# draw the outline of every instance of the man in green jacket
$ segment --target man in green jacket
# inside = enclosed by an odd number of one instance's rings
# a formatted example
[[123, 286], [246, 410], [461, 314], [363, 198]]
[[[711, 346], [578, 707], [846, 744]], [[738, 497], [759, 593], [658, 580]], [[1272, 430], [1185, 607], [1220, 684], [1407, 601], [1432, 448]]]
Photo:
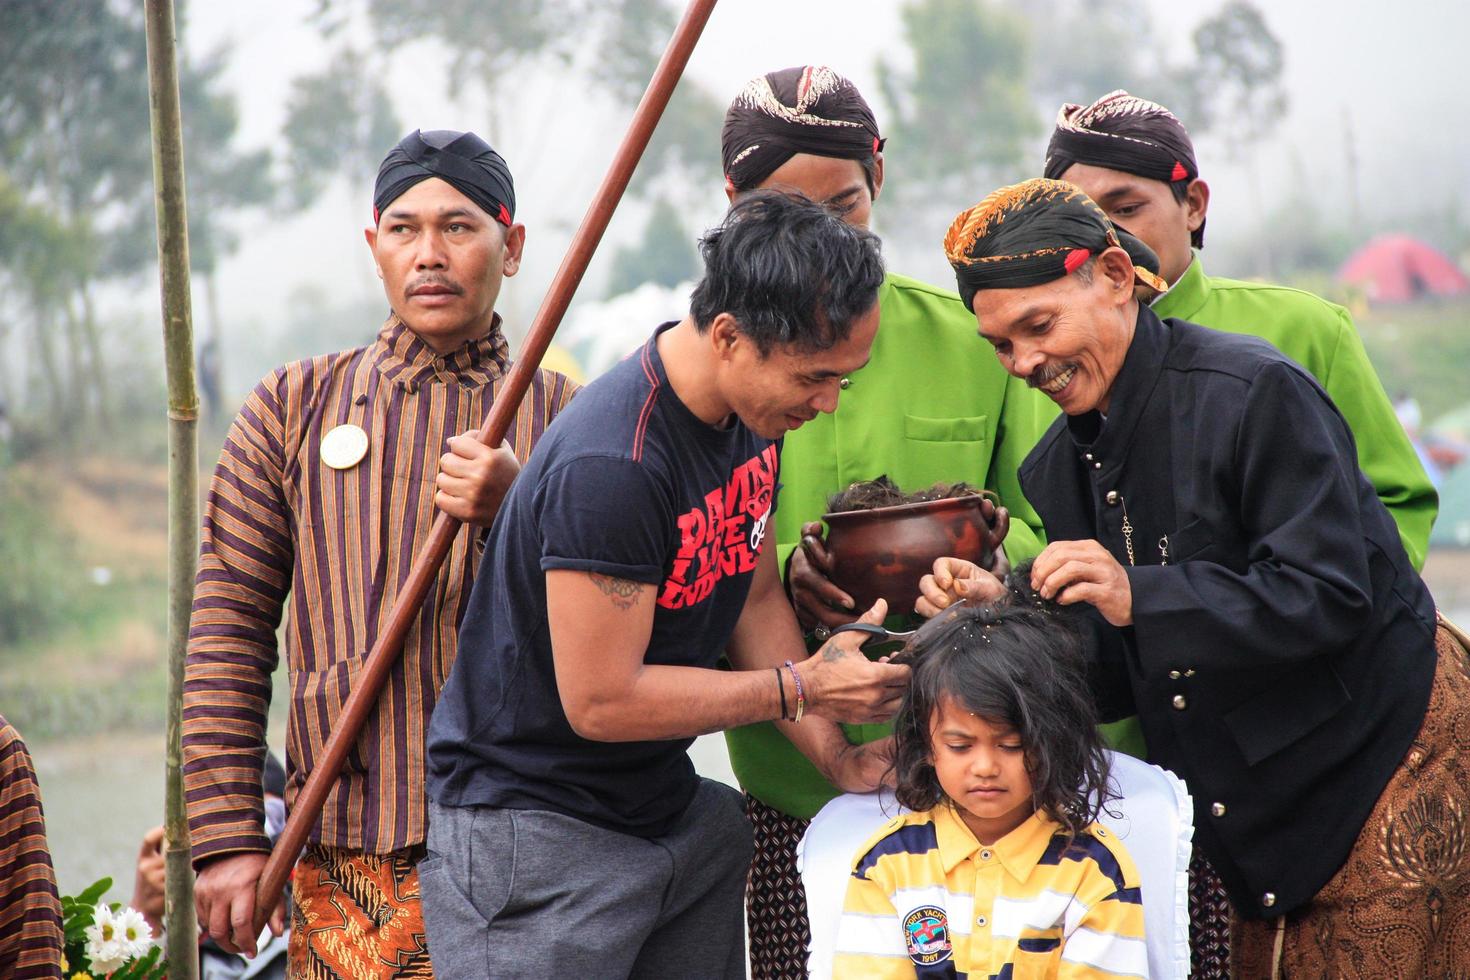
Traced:
[[[850, 598], [827, 579], [820, 521], [829, 496], [856, 482], [886, 475], [906, 491], [961, 480], [997, 491], [1011, 518], [1004, 548], [1012, 563], [1032, 557], [1041, 549], [1039, 519], [1021, 495], [1015, 471], [1057, 412], [1051, 401], [1007, 374], [977, 334], [974, 318], [953, 293], [890, 272], [879, 292], [880, 326], [868, 366], [843, 379], [839, 408], [789, 434], [784, 441], [775, 535], [789, 590], [804, 627], [833, 626], [857, 618]], [[848, 221], [865, 227], [884, 183], [882, 141], [872, 111], [852, 83], [826, 67], [804, 66], [770, 73], [752, 80], [729, 107], [721, 145], [729, 196], [772, 186], [795, 191], [840, 211]], [[807, 930], [805, 899], [795, 865], [795, 850], [808, 820], [837, 792], [772, 725], [764, 723], [727, 732], [731, 763], [748, 796], [747, 809], [756, 830], [756, 850], [747, 898], [752, 978], [805, 977]], [[890, 735], [891, 726], [844, 726], [853, 743], [866, 743]]]
[[1061, 108], [1048, 150], [1043, 176], [1070, 181], [1089, 195], [1113, 220], [1146, 242], [1160, 256], [1162, 277], [1173, 287], [1151, 305], [1157, 316], [1180, 318], [1220, 330], [1260, 336], [1311, 372], [1324, 387], [1349, 424], [1356, 442], [1359, 464], [1396, 523], [1406, 551], [1416, 570], [1422, 569], [1438, 502], [1437, 494], [1398, 419], [1347, 311], [1310, 293], [1271, 284], [1251, 283], [1205, 276], [1198, 251], [1202, 247], [1210, 188], [1199, 178], [1192, 143], [1181, 122], [1164, 107], [1119, 90], [1085, 107], [1069, 103]]
[[[1200, 176], [1191, 140], [1183, 125], [1167, 108], [1117, 90], [1086, 106], [1067, 104], [1061, 107], [1045, 160], [1044, 176], [1075, 183], [1116, 223], [1143, 240], [1159, 255], [1161, 276], [1172, 287], [1151, 304], [1159, 318], [1178, 318], [1220, 330], [1262, 337], [1313, 374], [1331, 397], [1353, 432], [1360, 466], [1395, 522], [1407, 555], [1416, 570], [1422, 568], [1438, 502], [1436, 492], [1397, 417], [1346, 310], [1307, 292], [1270, 284], [1252, 283], [1205, 276], [1198, 251], [1203, 245], [1209, 189]], [[1230, 974], [1229, 909], [1216, 873], [1198, 852], [1191, 868], [1191, 942], [1194, 977], [1224, 977]], [[1116, 749], [1143, 757], [1145, 744], [1136, 718], [1105, 726], [1104, 732]]]

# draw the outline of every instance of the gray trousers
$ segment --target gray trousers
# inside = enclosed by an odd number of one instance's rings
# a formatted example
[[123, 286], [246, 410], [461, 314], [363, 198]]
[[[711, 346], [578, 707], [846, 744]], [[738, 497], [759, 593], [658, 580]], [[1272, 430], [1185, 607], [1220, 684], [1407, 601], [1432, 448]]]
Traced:
[[741, 980], [746, 976], [742, 901], [753, 845], [740, 794], [725, 785], [702, 779], [695, 797], [673, 830], [659, 838], [642, 838], [609, 831], [558, 813], [485, 807], [447, 807], [431, 802], [426, 857], [418, 864], [427, 937], [435, 975], [442, 978], [649, 978], [653, 980]]

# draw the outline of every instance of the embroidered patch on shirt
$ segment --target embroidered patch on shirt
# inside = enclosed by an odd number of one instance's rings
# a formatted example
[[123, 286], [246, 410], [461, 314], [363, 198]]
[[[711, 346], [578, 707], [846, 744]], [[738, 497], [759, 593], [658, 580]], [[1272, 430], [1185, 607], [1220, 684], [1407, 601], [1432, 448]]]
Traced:
[[910, 911], [903, 919], [908, 956], [916, 965], [930, 965], [944, 961], [952, 957], [953, 949], [949, 936], [947, 914], [943, 909], [933, 906], [923, 906]]

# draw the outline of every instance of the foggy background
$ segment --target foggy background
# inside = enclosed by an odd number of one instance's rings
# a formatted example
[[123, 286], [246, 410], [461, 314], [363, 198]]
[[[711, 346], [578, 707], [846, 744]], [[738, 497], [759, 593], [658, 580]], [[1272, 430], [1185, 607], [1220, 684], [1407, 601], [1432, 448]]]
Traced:
[[[1470, 467], [1456, 469], [1470, 438], [1470, 297], [1423, 295], [1392, 304], [1336, 277], [1347, 257], [1381, 233], [1409, 234], [1463, 269], [1470, 258], [1469, 88], [1462, 79], [1470, 6], [1447, 1], [1231, 4], [1210, 0], [727, 0], [717, 7], [655, 142], [587, 274], [558, 342], [558, 365], [590, 378], [663, 320], [682, 316], [699, 233], [725, 210], [718, 138], [724, 107], [751, 76], [795, 64], [829, 64], [858, 83], [888, 137], [886, 186], [873, 214], [891, 269], [951, 286], [939, 242], [953, 215], [998, 185], [1038, 173], [1058, 104], [1090, 101], [1118, 86], [1171, 106], [1191, 130], [1212, 196], [1204, 261], [1210, 274], [1282, 281], [1321, 293], [1351, 308], [1377, 367], [1442, 481], [1442, 516], [1426, 577], [1446, 610], [1470, 610]], [[119, 879], [113, 898], [127, 899], [138, 838], [161, 818], [165, 532], [164, 396], [141, 5], [114, 0], [0, 0], [0, 284], [8, 305], [0, 325], [0, 710], [29, 740], [40, 771], [61, 889], [72, 893], [104, 873]], [[264, 372], [287, 360], [370, 342], [388, 310], [363, 240], [377, 161], [412, 129], [474, 129], [507, 157], [528, 239], [525, 263], [498, 303], [515, 347], [602, 176], [680, 9], [663, 0], [432, 0], [410, 7], [385, 0], [258, 0], [179, 4], [196, 338], [206, 412], [199, 453], [207, 471], [238, 403]], [[721, 743], [701, 742], [701, 767], [720, 770]], [[282, 746], [282, 697], [272, 708], [274, 743]]]

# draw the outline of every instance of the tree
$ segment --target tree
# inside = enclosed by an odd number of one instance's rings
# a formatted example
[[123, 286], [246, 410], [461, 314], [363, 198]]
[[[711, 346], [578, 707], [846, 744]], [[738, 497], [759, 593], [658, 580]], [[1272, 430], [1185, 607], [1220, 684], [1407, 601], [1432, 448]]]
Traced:
[[1144, 64], [1157, 65], [1147, 8], [1141, 0], [1034, 0], [1023, 8], [1034, 38], [1032, 54], [1033, 65], [1031, 89], [1049, 123], [1057, 107], [1066, 102], [1085, 104], [1119, 87], [1144, 96], [1153, 86], [1153, 71]]
[[1208, 94], [1196, 108], [1197, 116], [1191, 123], [1195, 132], [1211, 131], [1223, 136], [1233, 152], [1242, 152], [1268, 135], [1286, 114], [1288, 98], [1282, 82], [1285, 61], [1283, 46], [1268, 27], [1260, 11], [1247, 0], [1230, 0], [1219, 13], [1201, 23], [1192, 34], [1197, 56], [1195, 74], [1201, 91]]
[[901, 10], [904, 36], [913, 56], [913, 69], [905, 71], [885, 61], [879, 63], [880, 88], [889, 110], [887, 158], [902, 165], [903, 186], [932, 197], [932, 182], [958, 183], [972, 190], [1030, 170], [1029, 141], [1041, 130], [1027, 86], [1029, 67], [1029, 34], [1024, 20], [989, 0], [913, 0]]
[[[675, 90], [629, 189], [637, 197], [668, 196], [667, 176], [677, 173], [695, 186], [706, 188], [709, 183], [722, 179], [718, 137], [725, 105], [686, 74]], [[593, 83], [609, 93], [622, 105], [634, 106], [641, 97], [677, 22], [673, 10], [665, 0], [620, 0], [602, 5], [603, 17], [602, 38], [598, 44], [598, 59], [587, 69]]]
[[[410, 45], [438, 45], [449, 52], [448, 99], [461, 102], [474, 93], [484, 97], [489, 112], [484, 134], [492, 144], [518, 148], [512, 158], [518, 166], [536, 165], [519, 142], [500, 125], [508, 119], [502, 102], [516, 90], [503, 82], [551, 65], [560, 77], [572, 77], [588, 96], [631, 109], [641, 97], [677, 22], [669, 0], [458, 0], [413, 8], [385, 0], [319, 0], [315, 21], [324, 38], [339, 37], [351, 16], [362, 14], [386, 59]], [[293, 192], [302, 203], [336, 176], [365, 180], [384, 151], [401, 135], [378, 77], [384, 74], [381, 64], [370, 66], [351, 50], [343, 50], [323, 72], [295, 81], [286, 129]], [[718, 133], [725, 106], [686, 75], [681, 79], [629, 187], [630, 196], [656, 201], [641, 243], [618, 253], [613, 282], [630, 287], [637, 269], [648, 268], [661, 278], [687, 267], [691, 234], [682, 224], [676, 202], [702, 201], [709, 187], [721, 178]]]
[[1194, 133], [1209, 132], [1222, 138], [1228, 154], [1246, 162], [1259, 229], [1259, 254], [1265, 276], [1274, 277], [1278, 271], [1264, 204], [1264, 194], [1255, 162], [1254, 147], [1275, 128], [1287, 111], [1288, 99], [1283, 85], [1284, 53], [1282, 44], [1270, 30], [1259, 10], [1247, 0], [1229, 0], [1218, 14], [1201, 23], [1192, 36], [1197, 53], [1196, 80], [1203, 97], [1197, 101]]
[[[29, 316], [41, 379], [56, 427], [63, 432], [83, 432], [82, 416], [104, 430], [114, 421], [109, 387], [112, 382], [94, 304], [99, 284], [134, 277], [153, 264], [152, 165], [145, 139], [149, 111], [143, 19], [139, 5], [110, 0], [8, 0], [0, 48], [0, 167], [23, 203], [44, 210], [56, 233], [55, 246], [23, 276], [1, 255], [13, 280], [23, 284], [20, 306]], [[218, 91], [224, 52], [197, 62], [183, 60], [180, 71], [191, 166], [190, 179], [197, 187], [198, 257], [208, 271], [234, 244], [223, 223], [227, 213], [268, 197], [268, 154], [236, 154], [229, 145], [237, 122], [233, 98]]]
[[692, 237], [685, 227], [675, 206], [665, 199], [657, 199], [645, 225], [642, 242], [618, 250], [613, 257], [607, 293], [611, 296], [627, 292], [646, 282], [671, 287], [698, 277], [700, 265], [692, 243]]
[[[561, 75], [579, 76], [587, 93], [630, 108], [639, 100], [677, 20], [668, 0], [449, 0], [431, 5], [406, 6], [393, 0], [319, 0], [315, 20], [324, 37], [336, 37], [354, 11], [364, 15], [380, 49], [390, 61], [401, 49], [423, 43], [442, 45], [449, 55], [447, 98], [459, 102], [476, 93], [485, 99], [488, 116], [484, 133], [491, 142], [510, 144], [503, 131], [505, 99], [517, 90], [505, 82], [551, 63]], [[324, 174], [335, 159], [339, 175], [347, 161], [376, 160], [399, 134], [383, 140], [382, 119], [392, 119], [376, 73], [369, 73], [360, 58], [345, 52], [323, 73], [297, 81], [293, 95], [292, 120], [287, 127], [295, 176], [301, 177], [300, 164], [310, 164], [315, 173]], [[646, 197], [654, 177], [679, 171], [691, 180], [716, 179], [719, 174], [717, 134], [724, 107], [687, 76], [682, 79], [641, 164], [630, 191]], [[343, 118], [342, 106], [355, 106], [356, 128]], [[369, 133], [377, 146], [356, 156], [353, 149], [367, 146]]]
[[350, 48], [340, 51], [322, 73], [293, 81], [283, 133], [289, 147], [287, 158], [289, 196], [297, 207], [305, 207], [336, 175], [341, 174], [363, 184], [371, 180], [383, 152], [403, 135], [382, 82], [361, 54]]

